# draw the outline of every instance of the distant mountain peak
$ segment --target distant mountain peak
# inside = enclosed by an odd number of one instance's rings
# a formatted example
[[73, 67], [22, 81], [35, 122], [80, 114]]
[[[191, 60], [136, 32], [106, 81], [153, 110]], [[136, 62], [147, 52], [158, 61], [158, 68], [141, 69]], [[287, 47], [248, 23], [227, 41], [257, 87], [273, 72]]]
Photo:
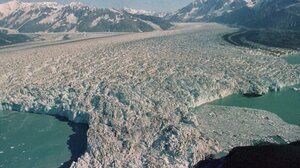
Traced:
[[134, 9], [125, 7], [122, 9], [128, 13], [136, 15], [143, 15], [152, 16], [161, 17], [161, 18], [166, 16], [167, 13], [165, 12], [159, 12], [151, 11], [140, 9]]
[[135, 9], [124, 7], [123, 10], [129, 13], [134, 14], [141, 14], [148, 15], [152, 15], [156, 12], [151, 11], [147, 11], [142, 9]]

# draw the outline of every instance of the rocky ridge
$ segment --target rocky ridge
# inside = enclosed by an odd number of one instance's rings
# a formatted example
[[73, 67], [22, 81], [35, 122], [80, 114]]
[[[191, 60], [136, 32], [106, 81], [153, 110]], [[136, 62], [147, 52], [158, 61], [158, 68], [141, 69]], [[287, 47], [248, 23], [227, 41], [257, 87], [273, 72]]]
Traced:
[[[300, 65], [288, 65], [284, 59], [268, 56], [261, 52], [231, 45], [222, 40], [222, 35], [234, 30], [227, 27], [215, 24], [192, 24], [178, 30], [125, 35], [43, 47], [37, 47], [20, 51], [1, 52], [0, 66], [0, 95], [1, 109], [31, 112], [63, 116], [74, 122], [89, 123], [87, 152], [71, 167], [184, 167], [191, 166], [204, 159], [207, 155], [221, 151], [226, 147], [208, 134], [201, 125], [201, 115], [192, 113], [191, 109], [204, 103], [236, 92], [247, 93], [252, 92], [261, 94], [300, 82]], [[274, 129], [274, 136], [281, 135], [282, 130], [290, 130], [290, 134], [282, 134], [285, 141], [293, 141], [299, 132], [299, 128], [286, 125], [279, 121], [278, 130]], [[227, 109], [214, 107], [211, 111], [227, 111]], [[254, 120], [262, 118], [254, 116]], [[270, 114], [271, 119], [276, 118]]]

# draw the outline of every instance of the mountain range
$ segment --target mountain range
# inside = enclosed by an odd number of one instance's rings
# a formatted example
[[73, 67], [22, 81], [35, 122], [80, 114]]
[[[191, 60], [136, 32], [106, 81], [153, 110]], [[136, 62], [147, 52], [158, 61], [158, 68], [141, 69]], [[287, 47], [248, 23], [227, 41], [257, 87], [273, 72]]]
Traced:
[[166, 30], [173, 26], [171, 22], [214, 22], [253, 28], [264, 28], [281, 29], [300, 30], [300, 0], [197, 0], [177, 11], [169, 14], [149, 11], [126, 8], [122, 9], [94, 8], [78, 3], [72, 3], [67, 5], [63, 5], [53, 2], [25, 3], [14, 0], [0, 5], [0, 27], [15, 30], [19, 32], [94, 32], [145, 32], [157, 30]]
[[300, 30], [300, 0], [196, 0], [196, 1], [181, 9], [165, 17], [172, 22], [196, 22], [200, 21], [209, 22], [215, 22], [248, 27], [257, 28], [268, 28], [283, 29]]
[[159, 17], [150, 12], [125, 9], [106, 9], [94, 8], [78, 3], [72, 3], [67, 5], [63, 5], [53, 2], [26, 3], [15, 1], [11, 1], [0, 5], [0, 27], [12, 29], [22, 32], [30, 33], [33, 32], [110, 32], [144, 32], [156, 30], [164, 30], [169, 28], [173, 25]]

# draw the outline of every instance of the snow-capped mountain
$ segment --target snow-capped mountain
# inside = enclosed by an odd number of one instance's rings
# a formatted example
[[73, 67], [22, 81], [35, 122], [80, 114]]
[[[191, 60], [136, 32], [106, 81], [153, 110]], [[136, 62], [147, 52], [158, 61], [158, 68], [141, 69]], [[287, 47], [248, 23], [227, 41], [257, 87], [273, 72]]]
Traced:
[[246, 6], [250, 8], [254, 6], [255, 0], [196, 0], [196, 1], [168, 16], [166, 17], [169, 19], [173, 21], [206, 21], [212, 18], [216, 17], [221, 16], [225, 13], [229, 13], [235, 10], [242, 8]]
[[233, 24], [245, 26], [249, 27], [262, 28], [260, 27], [266, 28], [285, 29], [300, 30], [300, 0], [256, 0], [255, 4], [252, 8], [246, 7], [236, 10], [231, 13], [226, 13], [222, 16], [211, 19], [211, 21], [219, 22], [229, 24]]
[[166, 29], [172, 26], [170, 23], [161, 18], [150, 15], [146, 16], [143, 14], [133, 14], [124, 10], [91, 8], [91, 7], [78, 3], [73, 3], [66, 5], [50, 2], [26, 3], [15, 1], [11, 1], [0, 5], [0, 27], [18, 30], [20, 32], [63, 32], [67, 31], [90, 32], [116, 31], [139, 32], [152, 31], [158, 29]]
[[186, 21], [201, 21], [216, 22], [228, 24], [232, 24], [245, 26], [250, 27], [265, 27], [270, 28], [289, 29], [300, 30], [300, 0], [197, 0], [189, 5], [166, 17], [168, 20], [185, 22]]
[[151, 16], [156, 14], [156, 12], [150, 11], [139, 9], [134, 9], [125, 7], [124, 9], [123, 7], [123, 10], [129, 13], [133, 14], [137, 14], [142, 15], [140, 14], [146, 15], [150, 15]]
[[166, 16], [168, 14], [165, 12], [160, 12], [150, 11], [139, 9], [134, 9], [125, 7], [125, 8], [122, 9], [127, 12], [132, 14], [143, 15], [152, 16], [161, 17], [161, 18]]

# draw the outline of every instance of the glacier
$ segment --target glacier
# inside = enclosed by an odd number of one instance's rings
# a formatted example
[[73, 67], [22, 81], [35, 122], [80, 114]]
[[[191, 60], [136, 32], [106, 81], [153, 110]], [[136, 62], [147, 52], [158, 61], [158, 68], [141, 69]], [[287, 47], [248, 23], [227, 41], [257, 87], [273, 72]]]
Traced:
[[[279, 135], [287, 141], [293, 141], [300, 138], [299, 127], [287, 124], [269, 112], [250, 109], [230, 108], [211, 106], [205, 106], [199, 110], [209, 115], [203, 115], [193, 109], [207, 102], [235, 93], [248, 93], [265, 94], [270, 91], [300, 83], [300, 65], [290, 65], [282, 57], [275, 57], [263, 50], [258, 50], [235, 46], [223, 40], [222, 36], [238, 30], [221, 25], [209, 23], [195, 23], [193, 24], [177, 24], [173, 30], [139, 33], [135, 33], [77, 41], [52, 45], [4, 48], [0, 50], [0, 100], [1, 104], [0, 110], [9, 110], [62, 116], [74, 122], [89, 124], [87, 148], [85, 154], [72, 164], [72, 168], [81, 167], [184, 167], [191, 166], [204, 159], [209, 155], [240, 145], [250, 144], [245, 137], [236, 140], [230, 143], [225, 139], [220, 139], [211, 135], [213, 130], [204, 121], [208, 122], [205, 118], [213, 117], [219, 112], [224, 112], [232, 121], [235, 117], [229, 114], [237, 114], [243, 119], [241, 112], [246, 113], [245, 117], [251, 122], [256, 121], [267, 126], [272, 120], [273, 127], [266, 127], [269, 136]], [[255, 131], [257, 127], [252, 132], [257, 137], [268, 138], [263, 136], [264, 132]], [[237, 126], [241, 123], [236, 122]]]

